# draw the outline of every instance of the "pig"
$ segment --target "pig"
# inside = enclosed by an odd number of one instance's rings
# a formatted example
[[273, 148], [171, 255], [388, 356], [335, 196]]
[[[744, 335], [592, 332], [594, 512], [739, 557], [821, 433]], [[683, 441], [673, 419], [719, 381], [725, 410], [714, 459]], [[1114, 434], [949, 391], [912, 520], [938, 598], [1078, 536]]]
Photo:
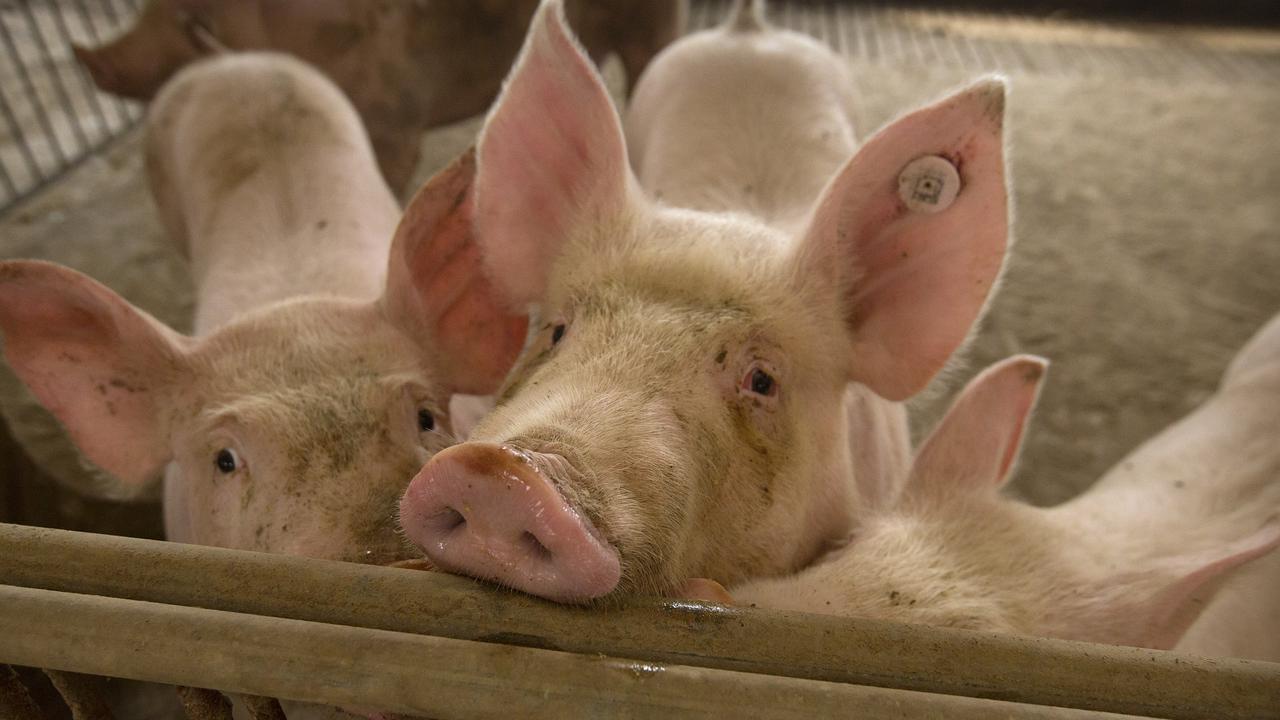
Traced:
[[688, 584], [687, 596], [778, 609], [867, 617], [951, 627], [1280, 661], [1280, 530], [1280, 444], [1275, 443], [1275, 427], [1280, 421], [1280, 319], [1278, 315], [1234, 360], [1215, 395], [1197, 410], [1142, 445], [1078, 498], [1053, 508], [1037, 508], [1001, 496], [997, 491], [1009, 475], [1046, 363], [1023, 355], [993, 365], [970, 383], [918, 452], [908, 478], [892, 505], [867, 517], [845, 547], [794, 576], [747, 581], [727, 593], [705, 579]]
[[[468, 118], [488, 109], [520, 45], [537, 0], [454, 0], [427, 2], [412, 0], [148, 0], [133, 26], [122, 37], [95, 49], [73, 46], [74, 53], [100, 89], [129, 98], [148, 101], [176, 70], [214, 50], [275, 50], [292, 54], [317, 66], [346, 92], [366, 124], [379, 164], [389, 184], [399, 193], [411, 179], [418, 160], [420, 136], [425, 129]], [[600, 62], [611, 52], [617, 53], [633, 81], [661, 48], [684, 32], [688, 0], [577, 0], [569, 4], [570, 19], [580, 31], [593, 58]]]
[[452, 442], [448, 404], [453, 394], [494, 391], [524, 341], [527, 320], [503, 307], [482, 273], [467, 219], [474, 160], [466, 154], [427, 183], [402, 214], [378, 170], [358, 116], [336, 86], [305, 64], [283, 55], [244, 53], [195, 64], [174, 77], [149, 109], [146, 148], [148, 176], [164, 225], [189, 256], [197, 296], [193, 337], [171, 330], [89, 277], [53, 263], [17, 260], [0, 263], [0, 322], [6, 359], [39, 400], [58, 418], [86, 457], [113, 475], [123, 491], [145, 487], [162, 475], [166, 536], [182, 542], [373, 563], [409, 558], [394, 521], [397, 502], [408, 481], [430, 455]]
[[[519, 59], [478, 139], [474, 227], [488, 275], [515, 307], [535, 307], [543, 322], [469, 442], [441, 451], [414, 478], [400, 504], [403, 529], [434, 564], [568, 604], [604, 602], [632, 593], [665, 594], [693, 575], [732, 578], [788, 573], [809, 564], [849, 530], [856, 503], [854, 457], [865, 451], [878, 467], [906, 466], [906, 425], [900, 401], [916, 393], [941, 369], [980, 314], [1004, 263], [1008, 217], [1002, 139], [1004, 83], [989, 78], [891, 124], [857, 150], [848, 111], [850, 85], [840, 60], [815, 40], [767, 27], [755, 12], [671, 45], [653, 61], [635, 90], [625, 143], [622, 125], [596, 72], [565, 26], [560, 1], [541, 5]], [[903, 169], [922, 162], [947, 169], [939, 177], [952, 196], [931, 207], [908, 204], [900, 187]]]

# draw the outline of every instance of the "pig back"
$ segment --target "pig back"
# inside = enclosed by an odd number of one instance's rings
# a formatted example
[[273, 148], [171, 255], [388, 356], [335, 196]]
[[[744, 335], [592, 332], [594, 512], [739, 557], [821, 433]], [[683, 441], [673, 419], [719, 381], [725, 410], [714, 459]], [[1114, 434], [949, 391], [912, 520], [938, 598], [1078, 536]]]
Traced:
[[854, 101], [846, 65], [822, 44], [793, 32], [769, 29], [747, 30], [724, 28], [691, 35], [658, 55], [639, 82], [625, 119], [630, 159], [642, 186], [651, 194], [674, 205], [707, 211], [744, 211], [785, 230], [794, 230], [806, 219], [815, 198], [857, 145], [851, 117]]
[[147, 164], [149, 183], [168, 234], [189, 257], [197, 290], [196, 333], [202, 333], [249, 309], [295, 296], [315, 293], [372, 299], [381, 291], [390, 240], [399, 214], [393, 197], [379, 175], [368, 140], [352, 106], [332, 83], [306, 64], [277, 54], [247, 53], [219, 57], [184, 69], [160, 92], [148, 115]]

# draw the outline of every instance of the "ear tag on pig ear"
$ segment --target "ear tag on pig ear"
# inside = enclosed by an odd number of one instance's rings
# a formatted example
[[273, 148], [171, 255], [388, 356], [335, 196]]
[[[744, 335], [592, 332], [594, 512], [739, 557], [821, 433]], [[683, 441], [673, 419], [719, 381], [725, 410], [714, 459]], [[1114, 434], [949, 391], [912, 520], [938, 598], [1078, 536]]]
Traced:
[[961, 181], [955, 166], [945, 158], [934, 155], [926, 155], [909, 162], [899, 175], [898, 190], [900, 198], [911, 211], [932, 214], [946, 209], [952, 204], [960, 189]]

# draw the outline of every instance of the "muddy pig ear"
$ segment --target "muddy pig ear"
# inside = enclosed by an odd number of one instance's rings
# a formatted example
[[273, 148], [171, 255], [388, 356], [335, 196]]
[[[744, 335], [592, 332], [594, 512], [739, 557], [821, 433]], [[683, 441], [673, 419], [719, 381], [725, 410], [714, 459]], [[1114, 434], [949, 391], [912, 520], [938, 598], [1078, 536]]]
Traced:
[[167, 420], [170, 399], [186, 371], [184, 348], [189, 342], [93, 279], [57, 264], [35, 261], [0, 262], [0, 325], [4, 338], [4, 354], [15, 373], [51, 413], [59, 419], [87, 458], [122, 481], [126, 491], [140, 490], [154, 480], [171, 457]]
[[410, 201], [396, 231], [389, 258], [387, 281], [383, 302], [389, 319], [414, 337], [438, 364], [445, 382], [454, 393], [487, 394], [495, 390], [513, 364], [525, 340], [527, 317], [521, 312], [513, 311], [484, 271], [472, 223], [472, 192], [475, 169], [474, 150], [469, 150], [429, 180]]
[[935, 429], [922, 445], [913, 462], [904, 496], [911, 498], [944, 498], [959, 492], [999, 488], [1006, 481], [1020, 449], [1025, 427], [1035, 403], [1047, 366], [1047, 361], [1038, 357], [1023, 355], [1006, 359], [987, 368], [966, 386]]
[[822, 277], [835, 286], [850, 338], [850, 376], [889, 400], [902, 400], [923, 389], [962, 343], [982, 311], [1003, 264], [1009, 231], [1002, 133], [1005, 84], [1000, 78], [988, 78], [939, 102], [897, 120], [870, 138], [828, 185], [814, 211], [799, 248], [798, 273], [801, 283]]
[[534, 15], [525, 43], [502, 92], [483, 128], [478, 143], [478, 172], [476, 184], [476, 228], [487, 267], [514, 304], [521, 306], [542, 301], [551, 267], [562, 252], [565, 239], [584, 229], [606, 223], [623, 213], [629, 196], [630, 173], [620, 121], [599, 74], [568, 31], [559, 0], [545, 0]]

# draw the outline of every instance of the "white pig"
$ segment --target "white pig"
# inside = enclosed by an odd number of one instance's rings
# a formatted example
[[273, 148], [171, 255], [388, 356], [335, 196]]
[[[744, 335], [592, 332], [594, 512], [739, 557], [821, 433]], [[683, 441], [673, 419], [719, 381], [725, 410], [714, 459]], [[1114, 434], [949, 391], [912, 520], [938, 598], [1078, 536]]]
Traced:
[[[515, 304], [536, 304], [547, 322], [500, 393], [498, 407], [475, 429], [474, 440], [439, 453], [412, 482], [400, 505], [403, 529], [440, 567], [497, 581], [556, 601], [583, 602], [630, 592], [665, 593], [693, 574], [735, 580], [804, 567], [849, 530], [855, 497], [849, 437], [879, 466], [905, 464], [908, 447], [900, 401], [921, 389], [947, 361], [977, 318], [998, 276], [1006, 250], [1007, 214], [1002, 144], [1003, 82], [989, 79], [889, 125], [855, 153], [847, 80], [839, 58], [811, 38], [767, 28], [754, 14], [682, 40], [658, 55], [638, 84], [629, 119], [632, 171], [620, 121], [594, 68], [566, 29], [557, 0], [540, 6], [521, 55], [478, 141], [475, 228], [490, 276]], [[916, 197], [919, 162], [935, 170], [933, 202]], [[857, 386], [852, 430], [843, 411], [849, 381]]]
[[198, 296], [193, 338], [172, 331], [90, 278], [56, 264], [28, 261], [0, 262], [0, 321], [7, 360], [44, 405], [58, 417], [83, 453], [129, 488], [144, 487], [165, 471], [164, 510], [168, 537], [177, 541], [368, 562], [389, 562], [405, 555], [394, 521], [397, 498], [424, 460], [451, 441], [447, 406], [453, 393], [493, 391], [520, 349], [526, 321], [501, 309], [480, 271], [467, 220], [473, 161], [466, 155], [427, 183], [401, 219], [353, 108], [332, 83], [299, 61], [270, 54], [244, 54], [196, 64], [177, 75], [151, 106], [146, 148], [151, 185], [167, 229], [189, 254]]
[[1280, 420], [1280, 320], [1278, 316], [1235, 359], [1216, 394], [1201, 407], [1140, 447], [1079, 498], [1053, 508], [1037, 508], [1000, 496], [997, 491], [1008, 475], [1045, 365], [1041, 360], [1021, 356], [998, 363], [973, 380], [918, 453], [907, 482], [893, 506], [866, 518], [847, 546], [793, 577], [747, 582], [723, 596], [710, 584], [692, 583], [687, 594], [772, 608], [871, 617], [936, 625], [1280, 661], [1280, 554], [1272, 552], [1280, 543], [1280, 445], [1274, 436]]

